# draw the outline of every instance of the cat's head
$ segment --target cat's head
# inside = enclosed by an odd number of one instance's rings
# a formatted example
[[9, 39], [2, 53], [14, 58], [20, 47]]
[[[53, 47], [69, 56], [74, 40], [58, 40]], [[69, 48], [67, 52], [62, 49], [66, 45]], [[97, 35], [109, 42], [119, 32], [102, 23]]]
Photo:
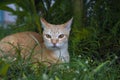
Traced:
[[74, 19], [71, 19], [67, 22], [63, 24], [57, 25], [52, 24], [48, 23], [45, 19], [41, 18], [41, 22], [43, 29], [43, 37], [45, 46], [50, 49], [59, 49], [67, 47], [69, 35], [71, 28], [72, 20]]

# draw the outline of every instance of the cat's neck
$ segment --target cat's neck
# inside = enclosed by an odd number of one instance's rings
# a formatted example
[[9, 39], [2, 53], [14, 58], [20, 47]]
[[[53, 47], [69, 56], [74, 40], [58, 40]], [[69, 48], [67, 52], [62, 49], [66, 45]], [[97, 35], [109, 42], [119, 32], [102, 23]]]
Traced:
[[63, 62], [69, 62], [69, 56], [68, 47], [68, 43], [66, 43], [66, 45], [60, 49], [53, 51], [54, 55], [58, 58]]

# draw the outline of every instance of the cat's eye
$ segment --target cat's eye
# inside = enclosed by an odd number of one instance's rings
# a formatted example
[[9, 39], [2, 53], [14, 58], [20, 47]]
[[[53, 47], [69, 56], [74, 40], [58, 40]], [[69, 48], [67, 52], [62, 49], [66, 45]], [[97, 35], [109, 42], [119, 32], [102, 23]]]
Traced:
[[63, 38], [64, 36], [64, 34], [61, 34], [57, 37], [59, 38]]
[[46, 35], [47, 38], [51, 38], [51, 35], [47, 34]]

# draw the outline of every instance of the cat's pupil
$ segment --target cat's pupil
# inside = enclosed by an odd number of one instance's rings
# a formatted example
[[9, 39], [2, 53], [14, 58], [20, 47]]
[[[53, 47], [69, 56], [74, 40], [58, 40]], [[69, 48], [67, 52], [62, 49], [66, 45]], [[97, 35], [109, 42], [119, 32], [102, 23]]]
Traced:
[[46, 35], [47, 38], [51, 38], [51, 35], [47, 34]]
[[64, 34], [61, 34], [57, 37], [59, 38], [63, 38], [64, 36]]

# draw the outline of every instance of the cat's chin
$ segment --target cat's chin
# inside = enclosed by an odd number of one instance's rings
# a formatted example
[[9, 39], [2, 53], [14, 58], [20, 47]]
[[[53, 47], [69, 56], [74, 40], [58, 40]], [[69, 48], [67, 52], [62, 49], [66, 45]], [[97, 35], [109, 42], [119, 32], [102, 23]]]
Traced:
[[60, 48], [56, 46], [52, 46], [48, 48], [51, 50], [59, 50]]
[[55, 46], [51, 47], [54, 49], [61, 49], [59, 47]]

